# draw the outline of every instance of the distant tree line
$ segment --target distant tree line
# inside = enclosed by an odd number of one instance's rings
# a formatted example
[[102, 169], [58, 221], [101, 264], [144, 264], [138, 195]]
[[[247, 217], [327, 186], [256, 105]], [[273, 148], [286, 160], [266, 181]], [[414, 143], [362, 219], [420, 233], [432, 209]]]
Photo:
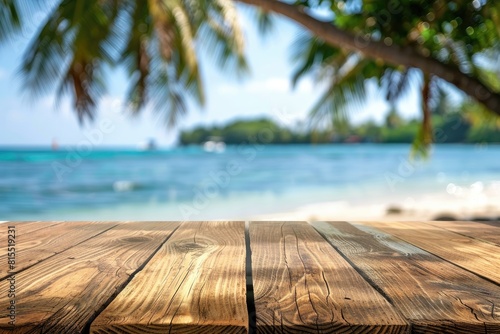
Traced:
[[268, 119], [255, 119], [253, 120], [241, 120], [235, 121], [223, 126], [197, 127], [191, 130], [185, 130], [180, 133], [179, 141], [180, 145], [202, 144], [207, 141], [212, 140], [220, 140], [230, 145], [247, 144], [257, 143], [262, 144], [305, 144], [314, 142], [323, 143], [331, 142], [331, 131], [310, 131], [306, 132], [296, 131], [280, 125]]
[[[413, 143], [421, 128], [421, 120], [417, 119], [407, 120], [399, 116], [395, 110], [391, 110], [386, 116], [382, 125], [371, 121], [356, 125], [346, 123], [339, 127], [327, 130], [300, 130], [288, 128], [268, 119], [240, 120], [232, 122], [223, 126], [202, 126], [189, 130], [185, 130], [180, 133], [179, 140], [180, 145], [202, 144], [210, 140], [220, 140], [229, 145], [249, 144], [253, 143], [266, 144], [289, 144], [364, 143]], [[456, 108], [448, 107], [444, 110], [435, 109], [431, 117], [434, 125], [433, 134], [435, 143], [500, 143], [500, 120], [486, 113], [482, 107], [473, 103], [466, 103]]]

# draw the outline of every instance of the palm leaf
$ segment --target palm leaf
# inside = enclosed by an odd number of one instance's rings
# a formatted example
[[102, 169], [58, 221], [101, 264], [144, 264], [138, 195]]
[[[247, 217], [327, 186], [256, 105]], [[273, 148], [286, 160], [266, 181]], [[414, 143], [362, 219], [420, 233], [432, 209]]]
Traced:
[[73, 96], [74, 106], [80, 122], [93, 118], [97, 104], [96, 102], [105, 91], [103, 76], [103, 64], [113, 64], [112, 55], [118, 53], [117, 46], [112, 40], [115, 21], [118, 16], [118, 10], [113, 1], [102, 1], [94, 0], [82, 2], [63, 1], [49, 14], [46, 22], [34, 39], [23, 57], [21, 71], [25, 84], [35, 96], [45, 94], [56, 86], [59, 98], [69, 91]]
[[[167, 61], [171, 59], [173, 51], [173, 42], [175, 33], [174, 30], [174, 24], [170, 10], [174, 7], [179, 5], [179, 1], [174, 1], [170, 2], [159, 0], [149, 0], [148, 2], [150, 14], [152, 19], [158, 41], [159, 51], [163, 58]], [[171, 5], [167, 7], [168, 3]]]
[[152, 34], [152, 28], [150, 23], [148, 6], [140, 6], [135, 2], [135, 6], [126, 9], [128, 14], [127, 19], [130, 23], [130, 30], [128, 34], [129, 38], [126, 42], [120, 57], [119, 61], [124, 63], [132, 80], [127, 93], [127, 101], [133, 113], [138, 113], [141, 108], [146, 104], [147, 98], [148, 77], [150, 72], [150, 57], [148, 47]]
[[361, 107], [364, 103], [366, 99], [365, 77], [361, 74], [365, 62], [361, 58], [355, 65], [348, 68], [344, 68], [333, 78], [329, 87], [313, 107], [310, 113], [311, 124], [316, 127], [323, 122], [330, 122], [340, 124], [345, 123], [348, 117], [346, 106], [357, 108]]
[[13, 0], [0, 0], [0, 42], [3, 41], [17, 33], [22, 27], [21, 22], [21, 15], [19, 5], [17, 1]]
[[[35, 97], [49, 93], [56, 89], [58, 100], [68, 94], [72, 96], [74, 107], [81, 122], [93, 119], [100, 98], [106, 90], [104, 82], [104, 72], [107, 67], [124, 64], [131, 78], [127, 94], [128, 104], [135, 114], [151, 101], [159, 113], [164, 112], [170, 125], [187, 111], [186, 99], [190, 98], [202, 105], [205, 100], [202, 80], [198, 60], [198, 41], [214, 56], [221, 67], [231, 70], [235, 67], [242, 74], [247, 68], [244, 52], [244, 39], [233, 0], [150, 0], [142, 2], [131, 0], [92, 0], [66, 1], [60, 0], [50, 7], [46, 20], [41, 26], [24, 55], [20, 70], [25, 86]], [[30, 7], [30, 1], [0, 0], [0, 37], [10, 35], [23, 25], [22, 18]]]
[[[325, 69], [325, 67], [332, 67], [335, 69], [339, 69], [348, 58], [348, 54], [338, 48], [332, 47], [321, 40], [308, 34], [304, 33], [304, 34], [299, 35], [292, 45], [292, 53], [291, 60], [299, 64], [292, 74], [292, 85], [295, 86], [302, 77], [320, 69]], [[323, 74], [328, 73], [325, 70]]]
[[199, 2], [205, 7], [201, 8], [203, 13], [207, 13], [200, 25], [200, 29], [198, 33], [199, 38], [208, 54], [215, 60], [218, 66], [224, 70], [236, 73], [238, 76], [247, 73], [248, 67], [244, 54], [244, 36], [239, 21], [236, 9], [232, 0], [208, 0]]
[[394, 103], [401, 98], [407, 94], [412, 88], [412, 82], [414, 74], [414, 70], [410, 68], [402, 71], [392, 68], [387, 68], [384, 73], [382, 77], [382, 87], [386, 92], [386, 98], [388, 102]]
[[176, 78], [175, 69], [173, 66], [168, 66], [158, 57], [152, 57], [152, 70], [149, 78], [151, 90], [151, 99], [154, 111], [164, 118], [164, 122], [170, 127], [174, 125], [179, 117], [187, 113], [186, 95], [185, 97], [186, 90], [182, 88], [185, 85]]
[[266, 35], [273, 31], [275, 24], [272, 14], [259, 8], [256, 8], [255, 13], [257, 25], [258, 29], [261, 34], [265, 36]]
[[411, 158], [420, 157], [428, 158], [429, 149], [431, 144], [433, 140], [433, 136], [431, 118], [430, 104], [432, 97], [431, 89], [432, 83], [432, 78], [424, 74], [422, 82], [422, 120], [420, 129], [412, 144]]

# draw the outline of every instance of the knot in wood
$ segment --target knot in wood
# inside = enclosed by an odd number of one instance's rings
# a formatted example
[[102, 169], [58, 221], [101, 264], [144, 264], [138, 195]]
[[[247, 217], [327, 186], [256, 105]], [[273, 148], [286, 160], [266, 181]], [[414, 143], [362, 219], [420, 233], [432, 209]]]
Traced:
[[129, 243], [136, 243], [147, 242], [151, 240], [152, 239], [144, 236], [138, 236], [136, 237], [127, 237], [120, 239], [123, 241]]
[[187, 241], [183, 241], [175, 243], [175, 246], [178, 251], [183, 252], [188, 252], [201, 253], [205, 252], [206, 248], [210, 246], [206, 241], [201, 240], [194, 242], [191, 240]]

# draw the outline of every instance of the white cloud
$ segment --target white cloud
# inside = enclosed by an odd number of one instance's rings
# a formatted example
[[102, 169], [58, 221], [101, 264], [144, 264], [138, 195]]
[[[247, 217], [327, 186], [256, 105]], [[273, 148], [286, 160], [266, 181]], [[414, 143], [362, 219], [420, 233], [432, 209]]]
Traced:
[[106, 95], [100, 98], [99, 110], [102, 114], [106, 115], [110, 115], [121, 114], [124, 112], [125, 106], [123, 99], [120, 97], [108, 95]]
[[314, 90], [314, 85], [313, 81], [309, 78], [305, 78], [307, 79], [303, 79], [300, 81], [295, 89], [298, 93], [305, 93], [309, 94], [313, 92]]
[[[60, 113], [64, 118], [68, 119], [77, 118], [76, 113], [70, 97], [68, 96], [63, 97], [57, 104], [55, 94], [49, 94], [34, 102], [36, 107], [45, 110], [49, 110], [52, 112]], [[100, 98], [97, 113], [97, 117], [105, 117], [116, 120], [124, 117], [125, 113], [124, 103], [122, 98], [109, 95], [105, 95]]]
[[291, 90], [290, 84], [290, 80], [282, 78], [271, 78], [261, 81], [254, 81], [248, 84], [245, 90], [250, 93], [260, 93], [264, 92], [279, 93], [283, 93]]
[[76, 117], [76, 114], [75, 114], [69, 98], [68, 97], [64, 97], [58, 102], [55, 94], [50, 94], [43, 97], [39, 100], [34, 100], [34, 105], [38, 108], [52, 112], [59, 113], [66, 119], [70, 119], [72, 117]]
[[264, 80], [254, 80], [244, 84], [223, 84], [218, 87], [218, 92], [222, 94], [231, 94], [240, 93], [251, 94], [274, 93], [288, 93], [309, 94], [314, 91], [314, 85], [311, 79], [302, 79], [294, 89], [292, 86], [291, 79], [289, 78], [272, 77]]
[[232, 84], [234, 85], [226, 84], [220, 85], [218, 88], [218, 92], [223, 94], [246, 93], [285, 93], [291, 90], [290, 82], [289, 79], [279, 78], [270, 78], [263, 80], [255, 80], [248, 82], [244, 84]]

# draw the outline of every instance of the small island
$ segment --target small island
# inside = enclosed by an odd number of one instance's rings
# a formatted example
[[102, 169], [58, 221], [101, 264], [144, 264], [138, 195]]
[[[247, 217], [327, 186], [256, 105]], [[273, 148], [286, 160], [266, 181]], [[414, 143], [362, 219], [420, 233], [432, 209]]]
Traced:
[[[193, 129], [182, 131], [179, 136], [179, 142], [180, 146], [193, 145], [202, 145], [214, 138], [228, 145], [235, 145], [256, 143], [263, 144], [317, 144], [340, 143], [413, 143], [420, 133], [421, 119], [413, 119], [407, 120], [401, 117], [395, 110], [391, 110], [386, 116], [384, 122], [380, 124], [370, 121], [354, 125], [346, 121], [332, 129], [317, 129], [301, 126], [289, 127], [267, 118], [234, 121], [225, 125], [199, 126]], [[500, 143], [500, 122], [494, 118], [489, 122], [484, 120], [484, 115], [469, 104], [465, 104], [449, 112], [436, 110], [432, 116], [434, 143]]]

